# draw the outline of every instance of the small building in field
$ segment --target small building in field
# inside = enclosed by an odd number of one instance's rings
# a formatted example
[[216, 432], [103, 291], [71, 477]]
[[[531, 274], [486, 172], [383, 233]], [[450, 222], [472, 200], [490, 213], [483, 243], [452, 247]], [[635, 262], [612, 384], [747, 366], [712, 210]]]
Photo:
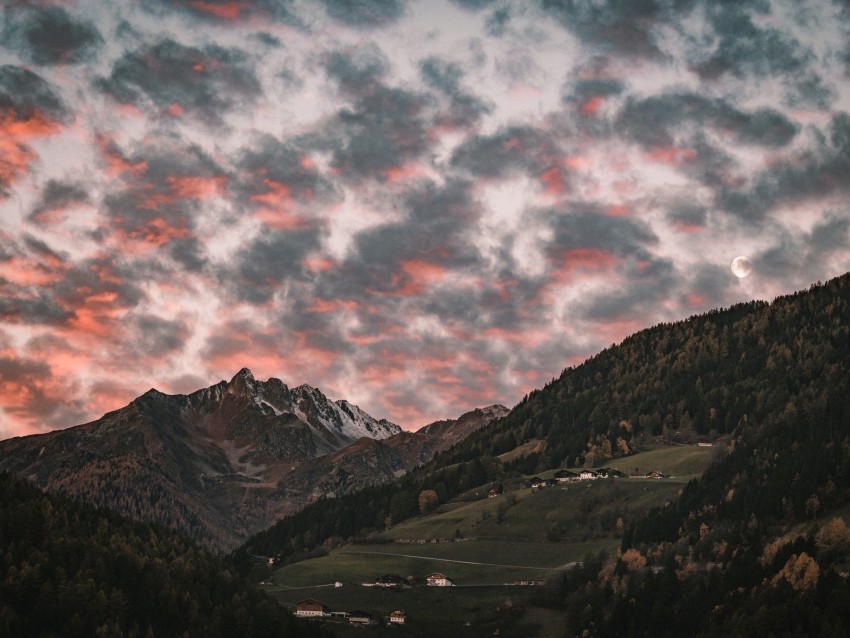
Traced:
[[405, 588], [409, 586], [406, 580], [398, 574], [387, 574], [376, 579], [373, 586], [389, 588]]
[[594, 480], [599, 478], [598, 474], [592, 470], [588, 469], [583, 469], [579, 475], [581, 480]]
[[529, 483], [531, 488], [538, 489], [546, 486], [546, 480], [535, 476], [530, 479]]
[[498, 496], [499, 496], [499, 492], [495, 489], [491, 488], [488, 492], [488, 498], [494, 498]]
[[349, 612], [348, 620], [351, 625], [369, 625], [374, 623], [374, 617], [370, 613], [360, 610], [354, 610]]
[[645, 474], [644, 478], [651, 479], [659, 479], [668, 478], [668, 475], [664, 474], [658, 470], [655, 469]]
[[450, 578], [445, 575], [441, 573], [434, 573], [426, 576], [426, 582], [427, 586], [436, 586], [440, 587], [453, 586], [454, 582]]
[[598, 478], [619, 478], [623, 476], [623, 474], [621, 471], [611, 468], [602, 468], [596, 471]]
[[327, 607], [315, 599], [310, 598], [297, 602], [295, 616], [305, 618], [322, 618], [327, 612]]
[[389, 614], [388, 619], [389, 624], [395, 624], [400, 625], [404, 624], [406, 619], [406, 613], [402, 610], [395, 610]]

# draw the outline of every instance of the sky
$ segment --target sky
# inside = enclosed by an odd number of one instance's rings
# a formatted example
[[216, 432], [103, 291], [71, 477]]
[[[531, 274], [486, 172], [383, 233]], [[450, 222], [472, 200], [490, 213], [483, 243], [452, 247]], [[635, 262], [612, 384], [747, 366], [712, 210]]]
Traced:
[[[565, 369], [644, 328], [752, 299], [772, 299], [850, 271], [850, 3], [807, 0], [36, 0], [6, 3], [0, 14], [0, 439], [86, 423], [154, 388], [167, 393], [190, 393], [250, 368], [258, 380], [276, 376], [292, 387], [306, 383], [408, 429], [494, 403], [512, 406]], [[737, 255], [750, 258], [753, 272], [739, 279], [729, 267]]]

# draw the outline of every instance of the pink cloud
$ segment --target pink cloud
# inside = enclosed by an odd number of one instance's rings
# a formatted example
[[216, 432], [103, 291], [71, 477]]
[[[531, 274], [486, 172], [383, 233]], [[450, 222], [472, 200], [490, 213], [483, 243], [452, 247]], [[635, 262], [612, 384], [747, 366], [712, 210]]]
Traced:
[[553, 167], [541, 173], [540, 179], [547, 194], [555, 196], [563, 195], [567, 190], [565, 177], [559, 167]]
[[267, 178], [262, 181], [268, 189], [265, 193], [254, 194], [249, 197], [250, 201], [256, 202], [263, 205], [255, 209], [254, 216], [267, 226], [278, 229], [285, 230], [304, 227], [307, 223], [307, 219], [293, 212], [295, 202], [291, 194], [291, 189], [285, 184]]
[[172, 192], [176, 197], [189, 199], [204, 200], [223, 195], [225, 193], [228, 180], [227, 176], [210, 177], [194, 176], [170, 176], [165, 179], [169, 185]]
[[671, 146], [669, 147], [656, 147], [647, 154], [650, 159], [654, 161], [674, 166], [678, 166], [696, 157], [697, 153], [694, 149], [683, 147]]
[[590, 160], [583, 156], [569, 156], [564, 158], [563, 162], [566, 167], [575, 170], [587, 168], [590, 166]]
[[353, 311], [357, 310], [360, 306], [359, 302], [352, 300], [335, 299], [329, 300], [320, 298], [316, 298], [315, 302], [307, 308], [307, 312], [322, 313], [333, 313], [340, 310]]
[[14, 284], [21, 286], [47, 286], [55, 284], [63, 278], [66, 268], [65, 264], [55, 256], [49, 255], [41, 255], [37, 258], [27, 257], [15, 257], [3, 263], [3, 277]]
[[306, 257], [301, 260], [301, 264], [311, 272], [318, 273], [328, 271], [333, 269], [337, 266], [337, 262], [333, 259], [321, 257]]
[[604, 104], [605, 100], [604, 96], [594, 96], [582, 104], [581, 109], [582, 115], [587, 116], [595, 115]]
[[104, 136], [98, 136], [97, 141], [100, 148], [102, 156], [106, 162], [106, 171], [108, 176], [116, 176], [128, 173], [135, 175], [139, 175], [143, 174], [147, 171], [148, 166], [146, 161], [141, 161], [134, 163], [129, 162], [115, 147], [113, 142]]
[[382, 175], [387, 182], [399, 182], [422, 177], [425, 173], [422, 167], [417, 164], [410, 163], [399, 166], [389, 168], [382, 172]]
[[435, 263], [417, 259], [403, 261], [400, 265], [402, 274], [395, 274], [391, 276], [390, 281], [392, 286], [392, 290], [382, 290], [368, 289], [369, 293], [383, 296], [413, 296], [421, 294], [428, 288], [438, 283], [444, 278], [447, 271], [445, 267]]
[[239, 17], [239, 13], [244, 9], [250, 8], [251, 4], [240, 2], [230, 2], [220, 3], [206, 2], [202, 0], [192, 0], [191, 5], [196, 9], [217, 17], [233, 21]]
[[60, 131], [60, 124], [39, 111], [35, 111], [31, 116], [25, 119], [19, 119], [14, 110], [8, 110], [0, 116], [0, 166], [0, 184], [10, 184], [29, 172], [30, 166], [37, 156], [32, 148], [27, 145], [28, 141], [38, 138], [52, 135]]

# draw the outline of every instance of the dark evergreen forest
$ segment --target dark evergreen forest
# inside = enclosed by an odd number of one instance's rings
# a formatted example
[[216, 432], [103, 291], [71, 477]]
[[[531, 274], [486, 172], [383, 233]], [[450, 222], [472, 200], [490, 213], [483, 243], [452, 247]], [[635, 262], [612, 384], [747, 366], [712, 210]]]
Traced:
[[196, 637], [200, 638], [320, 636], [320, 628], [298, 622], [274, 601], [252, 587], [203, 548], [169, 529], [129, 521], [117, 514], [44, 493], [24, 480], [0, 473], [0, 617], [0, 636], [84, 638], [101, 637]]

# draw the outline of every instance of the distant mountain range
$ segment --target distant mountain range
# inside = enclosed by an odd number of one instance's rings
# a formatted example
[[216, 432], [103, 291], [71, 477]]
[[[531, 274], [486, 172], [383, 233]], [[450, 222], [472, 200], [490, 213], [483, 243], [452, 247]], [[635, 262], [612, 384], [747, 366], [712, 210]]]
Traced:
[[286, 515], [323, 496], [345, 494], [373, 484], [391, 481], [509, 411], [501, 405], [473, 411], [454, 421], [440, 421], [412, 434], [383, 419], [379, 421], [348, 401], [330, 401], [321, 391], [306, 384], [292, 389], [276, 378], [258, 382], [246, 367], [227, 382], [223, 381], [188, 395], [170, 395], [151, 389], [128, 405], [91, 423], [43, 434], [0, 441], [0, 470], [17, 474], [50, 491], [59, 492], [139, 519], [158, 522], [179, 530], [218, 550], [227, 550]]

